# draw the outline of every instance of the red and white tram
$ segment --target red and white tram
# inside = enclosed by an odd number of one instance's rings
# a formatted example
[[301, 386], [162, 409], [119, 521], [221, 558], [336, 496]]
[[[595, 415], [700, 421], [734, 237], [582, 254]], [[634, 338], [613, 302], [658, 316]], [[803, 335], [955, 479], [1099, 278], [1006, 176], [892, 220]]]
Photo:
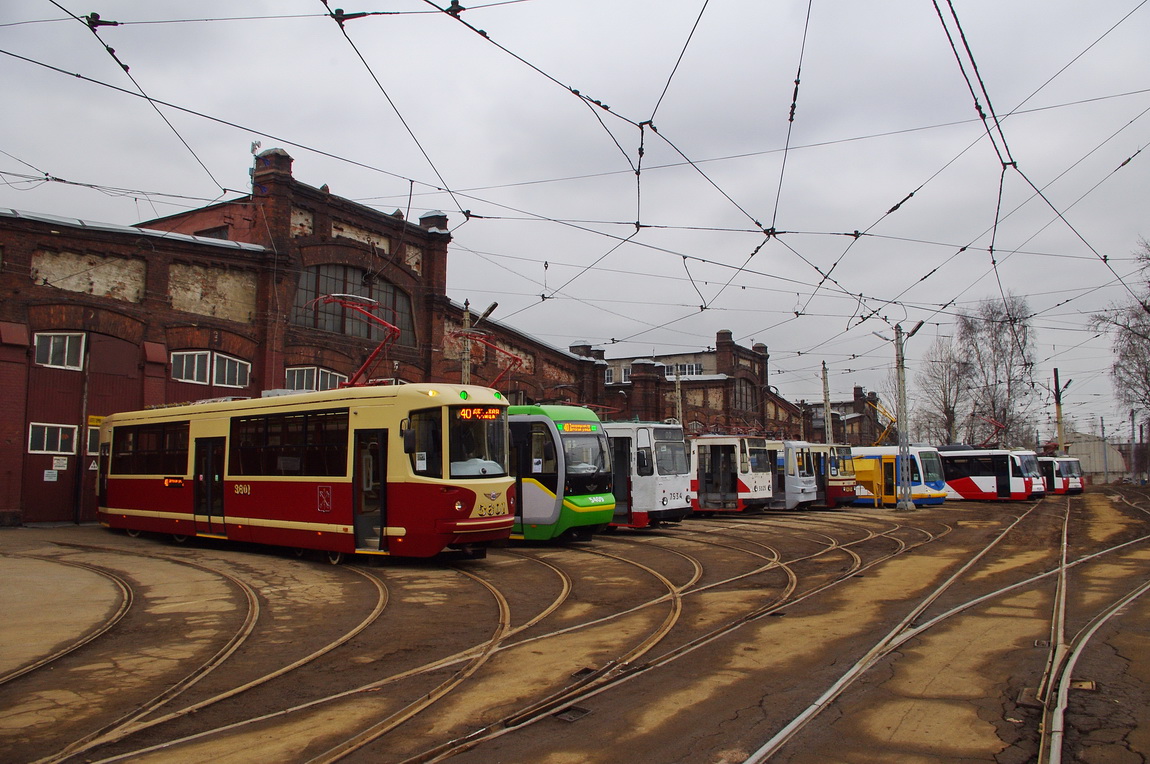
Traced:
[[775, 452], [768, 450], [766, 438], [753, 436], [708, 434], [691, 437], [691, 501], [693, 512], [702, 515], [718, 512], [760, 511], [766, 509], [772, 500]]
[[1076, 494], [1083, 492], [1084, 484], [1080, 459], [1069, 457], [1038, 457], [1039, 466], [1046, 484], [1047, 492], [1053, 494]]
[[477, 386], [408, 384], [392, 386], [361, 386], [250, 399], [209, 401], [110, 415], [100, 425], [99, 519], [106, 527], [170, 534], [177, 539], [200, 536], [324, 551], [334, 564], [350, 553], [427, 557], [452, 548], [481, 558], [490, 543], [509, 538], [514, 520], [514, 483], [508, 472], [507, 401], [496, 390]]
[[610, 527], [644, 528], [679, 522], [691, 512], [690, 491], [691, 480], [689, 451], [682, 426], [672, 420], [665, 422], [605, 422], [603, 426], [612, 446], [613, 487], [616, 504]]
[[962, 446], [939, 446], [939, 453], [942, 461], [948, 499], [988, 501], [1003, 500], [1025, 500], [1044, 497], [1045, 489], [1036, 454], [1032, 451], [996, 449], [979, 449]]

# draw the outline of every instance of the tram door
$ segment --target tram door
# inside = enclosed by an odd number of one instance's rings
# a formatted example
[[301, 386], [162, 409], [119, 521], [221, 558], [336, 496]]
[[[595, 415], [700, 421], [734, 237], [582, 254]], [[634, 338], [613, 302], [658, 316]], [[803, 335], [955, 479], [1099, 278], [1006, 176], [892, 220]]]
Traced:
[[996, 477], [996, 484], [997, 496], [1008, 500], [1011, 496], [1011, 477], [1012, 467], [1009, 456], [1004, 454], [995, 454], [991, 456], [993, 466], [993, 470]]
[[883, 459], [883, 492], [882, 499], [883, 503], [897, 502], [896, 491], [896, 459], [892, 457]]
[[699, 484], [699, 503], [702, 508], [737, 508], [738, 477], [737, 472], [738, 459], [735, 445], [708, 444], [698, 446]]
[[632, 440], [627, 437], [610, 437], [612, 447], [613, 489], [616, 505], [612, 521], [624, 523], [630, 522], [632, 514], [632, 489], [631, 460]]
[[813, 467], [816, 480], [816, 491], [815, 504], [826, 506], [830, 504], [828, 500], [828, 485], [831, 469], [832, 456], [829, 452], [812, 450], [809, 454], [813, 461]]
[[223, 471], [226, 438], [221, 437], [195, 439], [194, 488], [194, 510], [196, 531], [213, 535], [227, 536], [224, 511]]
[[381, 550], [386, 548], [386, 535], [383, 530], [386, 526], [386, 457], [387, 429], [355, 430], [354, 493], [355, 508], [354, 523], [357, 549]]

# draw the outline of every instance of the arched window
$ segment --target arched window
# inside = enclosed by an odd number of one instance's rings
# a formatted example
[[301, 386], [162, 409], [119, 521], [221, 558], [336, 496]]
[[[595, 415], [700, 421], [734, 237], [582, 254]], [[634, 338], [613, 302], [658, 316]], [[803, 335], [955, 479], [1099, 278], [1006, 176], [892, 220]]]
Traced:
[[391, 283], [362, 269], [344, 265], [321, 265], [305, 268], [298, 286], [292, 320], [293, 324], [310, 328], [380, 341], [384, 335], [384, 328], [353, 310], [348, 310], [337, 304], [310, 304], [318, 298], [330, 294], [349, 294], [375, 299], [381, 306], [374, 313], [400, 329], [399, 344], [413, 347], [416, 343], [410, 297]]
[[755, 386], [747, 380], [743, 379], [735, 379], [733, 409], [741, 411], [756, 411], [758, 407], [758, 398]]

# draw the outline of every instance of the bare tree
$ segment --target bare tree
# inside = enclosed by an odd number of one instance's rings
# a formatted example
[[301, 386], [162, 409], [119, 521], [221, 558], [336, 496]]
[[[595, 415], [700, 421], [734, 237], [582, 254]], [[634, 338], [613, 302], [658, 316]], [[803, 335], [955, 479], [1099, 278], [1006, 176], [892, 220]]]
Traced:
[[952, 339], [940, 336], [934, 342], [923, 357], [921, 366], [915, 377], [916, 389], [916, 425], [921, 438], [928, 442], [940, 444], [959, 442], [959, 428], [971, 408], [971, 401], [969, 385], [971, 376], [968, 362], [962, 359]]
[[959, 364], [965, 364], [968, 388], [972, 405], [969, 431], [971, 440], [996, 440], [1008, 447], [1030, 443], [1034, 438], [1030, 427], [1031, 415], [1038, 402], [1033, 380], [1033, 343], [1028, 305], [1023, 297], [1008, 293], [1004, 299], [990, 299], [980, 302], [972, 313], [959, 313], [957, 325], [956, 353]]
[[[1098, 330], [1110, 332], [1113, 338], [1114, 359], [1110, 374], [1117, 398], [1128, 406], [1145, 411], [1150, 411], [1150, 301], [1150, 286], [1143, 284], [1138, 295], [1128, 303], [1113, 306], [1106, 312], [1092, 316], [1092, 325]], [[1143, 238], [1136, 253], [1144, 278], [1150, 268], [1150, 242]]]

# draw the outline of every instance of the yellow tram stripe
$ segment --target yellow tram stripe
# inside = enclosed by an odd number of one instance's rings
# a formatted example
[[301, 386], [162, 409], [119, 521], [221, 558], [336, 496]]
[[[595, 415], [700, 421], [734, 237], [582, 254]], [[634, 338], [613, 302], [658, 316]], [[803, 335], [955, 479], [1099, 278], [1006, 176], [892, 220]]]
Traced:
[[289, 521], [272, 519], [229, 516], [222, 518], [203, 515], [190, 516], [183, 513], [148, 510], [107, 508], [103, 514], [153, 518], [182, 521], [188, 521], [193, 519], [197, 522], [207, 524], [210, 520], [216, 522], [222, 521], [229, 526], [240, 526], [244, 525], [306, 531], [348, 534], [354, 533], [352, 526], [318, 522]]

